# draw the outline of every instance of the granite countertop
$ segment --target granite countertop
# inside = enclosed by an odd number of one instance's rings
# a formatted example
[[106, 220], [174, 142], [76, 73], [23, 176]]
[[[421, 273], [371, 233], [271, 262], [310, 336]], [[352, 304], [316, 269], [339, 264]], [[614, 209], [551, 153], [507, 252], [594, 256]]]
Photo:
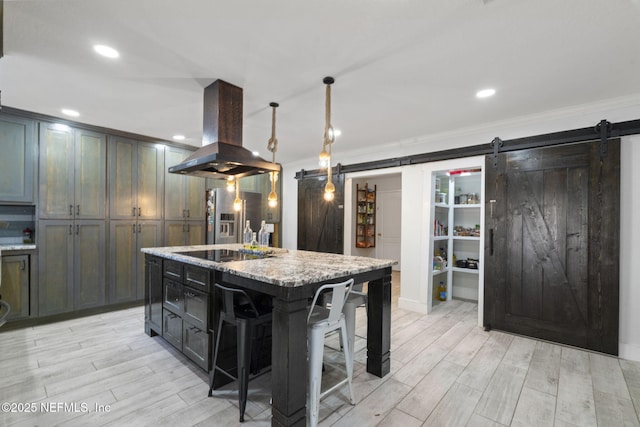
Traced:
[[294, 287], [384, 268], [398, 263], [394, 260], [385, 260], [366, 257], [342, 255], [307, 251], [272, 248], [274, 253], [263, 258], [239, 261], [221, 262], [206, 260], [175, 253], [180, 252], [200, 250], [223, 249], [237, 250], [242, 248], [242, 244], [228, 244], [224, 245], [209, 245], [145, 248], [140, 249], [144, 253], [221, 271], [256, 280], [281, 286]]
[[33, 250], [37, 249], [37, 248], [36, 244], [35, 244], [14, 243], [16, 244], [0, 244], [0, 251], [14, 251]]

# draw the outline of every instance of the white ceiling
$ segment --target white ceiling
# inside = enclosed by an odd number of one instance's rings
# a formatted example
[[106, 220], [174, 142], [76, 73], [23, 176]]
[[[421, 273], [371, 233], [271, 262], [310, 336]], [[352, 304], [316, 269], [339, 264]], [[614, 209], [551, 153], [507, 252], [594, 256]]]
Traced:
[[[334, 76], [332, 123], [343, 132], [334, 146], [334, 157], [345, 151], [535, 114], [541, 112], [640, 94], [640, 0], [144, 0], [4, 0], [4, 56], [0, 61], [0, 87], [3, 105], [60, 117], [62, 108], [73, 108], [82, 114], [76, 121], [169, 140], [175, 134], [186, 134], [188, 144], [201, 145], [203, 88], [218, 78], [244, 88], [244, 146], [269, 158], [266, 148], [271, 122], [269, 102], [278, 102], [278, 160], [283, 163], [316, 156], [321, 148], [324, 123], [324, 76]], [[120, 51], [121, 57], [114, 61], [95, 55], [91, 46], [97, 43], [111, 45]], [[498, 92], [493, 98], [478, 100], [474, 95], [477, 90], [493, 86]]]

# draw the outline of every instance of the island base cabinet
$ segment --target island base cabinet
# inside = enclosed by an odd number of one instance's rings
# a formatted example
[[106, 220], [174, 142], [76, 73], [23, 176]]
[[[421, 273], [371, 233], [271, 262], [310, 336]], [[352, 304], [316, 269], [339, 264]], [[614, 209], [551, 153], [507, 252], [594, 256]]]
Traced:
[[183, 321], [183, 330], [182, 337], [183, 341], [182, 346], [182, 352], [204, 370], [209, 371], [210, 367], [210, 363], [209, 363], [211, 355], [210, 350], [211, 334], [204, 330], [185, 321]]
[[181, 317], [168, 310], [163, 309], [163, 332], [162, 334], [163, 338], [179, 350], [182, 351], [182, 343], [183, 323]]
[[144, 277], [145, 291], [145, 331], [149, 336], [162, 335], [163, 314], [162, 303], [163, 299], [162, 294], [162, 260], [156, 257], [145, 255], [145, 273]]

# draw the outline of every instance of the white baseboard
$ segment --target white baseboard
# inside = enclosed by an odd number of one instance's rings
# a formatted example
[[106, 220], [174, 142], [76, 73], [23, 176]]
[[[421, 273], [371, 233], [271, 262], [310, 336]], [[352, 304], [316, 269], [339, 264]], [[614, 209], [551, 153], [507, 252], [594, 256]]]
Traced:
[[427, 304], [421, 303], [414, 300], [409, 299], [401, 297], [398, 300], [398, 304], [399, 308], [416, 312], [426, 314], [428, 313], [428, 309]]
[[625, 359], [627, 360], [636, 361], [640, 362], [640, 345], [636, 344], [631, 344], [619, 343], [619, 358]]

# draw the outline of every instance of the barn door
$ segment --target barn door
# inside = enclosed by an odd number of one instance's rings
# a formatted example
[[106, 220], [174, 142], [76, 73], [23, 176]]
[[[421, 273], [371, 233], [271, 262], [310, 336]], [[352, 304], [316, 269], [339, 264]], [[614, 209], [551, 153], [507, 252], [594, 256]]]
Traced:
[[601, 153], [601, 143], [595, 142], [532, 149], [499, 154], [494, 168], [494, 156], [488, 156], [486, 163], [486, 233], [485, 258], [485, 324], [493, 328], [616, 355], [618, 351], [618, 293], [620, 141], [608, 141], [605, 153]]
[[332, 180], [336, 188], [334, 201], [328, 202], [323, 199], [324, 188], [327, 181], [326, 177], [311, 177], [299, 179], [298, 184], [298, 249], [342, 254], [344, 243], [343, 231], [344, 225], [344, 174], [333, 175]]

